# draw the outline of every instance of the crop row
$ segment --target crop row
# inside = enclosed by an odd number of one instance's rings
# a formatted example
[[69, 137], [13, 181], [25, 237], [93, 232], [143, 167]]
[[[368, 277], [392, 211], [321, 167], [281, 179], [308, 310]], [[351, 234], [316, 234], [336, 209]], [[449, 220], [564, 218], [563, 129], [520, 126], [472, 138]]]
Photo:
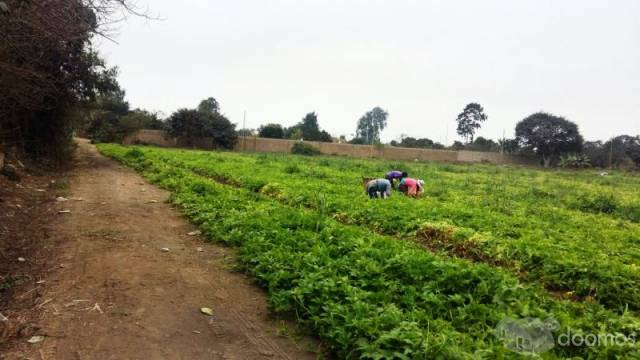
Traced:
[[[528, 281], [535, 281], [552, 290], [574, 299], [597, 301], [618, 312], [640, 309], [640, 224], [617, 215], [593, 210], [611, 203], [610, 197], [632, 210], [637, 206], [634, 186], [640, 186], [624, 178], [610, 186], [594, 184], [591, 178], [580, 180], [559, 175], [527, 170], [489, 168], [473, 172], [464, 167], [445, 165], [438, 167], [400, 164], [395, 166], [414, 168], [414, 176], [427, 178], [427, 195], [419, 201], [398, 197], [382, 202], [369, 201], [362, 193], [360, 182], [361, 176], [380, 174], [391, 165], [363, 161], [323, 158], [317, 159], [278, 155], [247, 155], [143, 148], [145, 155], [197, 173], [252, 190], [267, 193], [285, 203], [319, 209], [346, 223], [365, 226], [383, 234], [416, 239], [432, 249], [506, 267]], [[602, 190], [607, 187], [618, 188], [618, 193]], [[596, 179], [601, 182], [616, 181], [609, 179]], [[588, 212], [580, 207], [590, 207]]]
[[[486, 265], [434, 255], [419, 248], [413, 243], [375, 234], [363, 227], [341, 224], [321, 211], [286, 205], [270, 197], [247, 189], [224, 185], [141, 150], [101, 144], [100, 150], [143, 173], [149, 180], [172, 192], [172, 199], [208, 238], [239, 247], [239, 262], [269, 291], [271, 306], [278, 312], [291, 314], [326, 341], [337, 355], [343, 358], [435, 358], [460, 359], [483, 358], [519, 358], [516, 354], [505, 350], [492, 331], [504, 317], [553, 317], [561, 323], [561, 332], [571, 328], [574, 333], [618, 333], [630, 335], [640, 329], [640, 322], [630, 314], [619, 315], [592, 303], [577, 303], [555, 300], [540, 289], [525, 285], [509, 273]], [[558, 347], [543, 358], [578, 356], [586, 358], [633, 358], [640, 355], [634, 343], [612, 344], [599, 347]]]

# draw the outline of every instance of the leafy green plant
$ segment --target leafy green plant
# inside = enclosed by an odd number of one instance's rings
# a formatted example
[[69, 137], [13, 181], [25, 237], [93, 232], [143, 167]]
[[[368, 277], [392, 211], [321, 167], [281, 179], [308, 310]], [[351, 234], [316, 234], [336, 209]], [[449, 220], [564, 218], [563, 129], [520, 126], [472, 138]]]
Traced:
[[311, 145], [307, 143], [301, 141], [295, 142], [290, 152], [293, 154], [305, 155], [309, 156], [318, 155], [320, 154], [320, 151]]
[[590, 212], [611, 214], [615, 212], [619, 207], [618, 201], [616, 199], [612, 194], [598, 194], [593, 197], [582, 196], [578, 198], [579, 203], [579, 207], [581, 210]]
[[561, 156], [557, 166], [564, 168], [586, 168], [591, 167], [591, 162], [588, 156], [584, 154], [570, 154]]

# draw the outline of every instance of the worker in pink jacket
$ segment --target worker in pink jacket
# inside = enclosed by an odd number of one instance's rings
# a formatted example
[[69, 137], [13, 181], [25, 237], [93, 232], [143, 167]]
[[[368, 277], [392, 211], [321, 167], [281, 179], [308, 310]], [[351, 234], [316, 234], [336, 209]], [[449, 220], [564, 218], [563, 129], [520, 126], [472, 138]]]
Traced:
[[424, 191], [424, 181], [411, 178], [403, 178], [399, 185], [399, 190], [403, 193], [409, 196], [414, 197], [420, 197]]

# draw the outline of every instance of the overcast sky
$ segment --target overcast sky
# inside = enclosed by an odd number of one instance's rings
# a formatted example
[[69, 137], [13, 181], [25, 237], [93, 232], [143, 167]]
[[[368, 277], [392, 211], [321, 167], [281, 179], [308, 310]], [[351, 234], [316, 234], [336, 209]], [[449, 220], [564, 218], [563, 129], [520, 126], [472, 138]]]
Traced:
[[576, 121], [586, 139], [604, 139], [617, 134], [640, 134], [640, 0], [393, 0], [226, 0], [139, 0], [164, 20], [154, 22], [132, 17], [120, 26], [116, 44], [102, 40], [98, 46], [110, 65], [120, 67], [120, 81], [132, 106], [170, 113], [181, 107], [195, 107], [202, 98], [215, 97], [230, 120], [242, 127], [243, 111], [247, 111], [247, 127], [254, 128], [269, 121], [291, 126], [312, 110], [318, 113], [320, 126], [335, 136], [353, 134], [358, 118], [376, 105], [390, 111], [389, 126], [382, 134], [386, 142], [403, 134], [449, 143], [457, 139], [455, 118], [468, 102], [480, 102], [489, 118], [477, 135], [493, 138], [512, 137], [516, 122], [540, 109]]

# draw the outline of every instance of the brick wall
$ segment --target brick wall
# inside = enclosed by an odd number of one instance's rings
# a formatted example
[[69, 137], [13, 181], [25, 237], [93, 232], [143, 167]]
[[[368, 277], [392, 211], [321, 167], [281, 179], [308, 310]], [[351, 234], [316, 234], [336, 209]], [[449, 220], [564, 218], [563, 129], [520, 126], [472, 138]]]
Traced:
[[[379, 147], [367, 145], [358, 145], [304, 141], [319, 149], [323, 154], [370, 158], [381, 158], [391, 160], [410, 160], [449, 162], [464, 162], [468, 163], [487, 162], [497, 164], [514, 164], [535, 166], [539, 164], [537, 160], [532, 158], [508, 155], [492, 152], [459, 151], [390, 147]], [[202, 149], [215, 149], [211, 139], [204, 138], [196, 140], [192, 146], [185, 146], [185, 142], [180, 139], [165, 138], [165, 134], [161, 131], [155, 130], [141, 130], [136, 133], [127, 137], [123, 143], [128, 144], [140, 143], [165, 147], [186, 147]], [[240, 137], [234, 149], [235, 151], [258, 152], [269, 152], [288, 153], [296, 141], [292, 140], [274, 139], [251, 137]]]

